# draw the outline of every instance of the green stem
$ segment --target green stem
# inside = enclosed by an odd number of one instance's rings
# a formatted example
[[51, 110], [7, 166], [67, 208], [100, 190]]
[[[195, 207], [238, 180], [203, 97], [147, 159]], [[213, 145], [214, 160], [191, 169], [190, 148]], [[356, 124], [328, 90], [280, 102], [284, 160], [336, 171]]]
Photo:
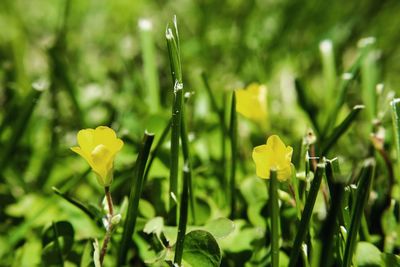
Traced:
[[100, 257], [100, 264], [103, 265], [104, 258], [106, 254], [109, 241], [110, 241], [113, 228], [112, 220], [114, 213], [113, 208], [113, 204], [109, 185], [104, 188], [108, 207], [108, 211], [107, 218], [108, 223], [105, 237], [101, 248]]
[[333, 266], [331, 264], [334, 248], [334, 235], [338, 228], [338, 224], [337, 222], [340, 215], [343, 197], [344, 189], [344, 184], [336, 182], [332, 185], [331, 198], [331, 206], [328, 214], [324, 222], [319, 234], [322, 245], [321, 253], [314, 256], [319, 257], [319, 264], [316, 266]]
[[400, 122], [400, 98], [396, 98], [391, 101], [392, 113], [393, 132], [394, 132], [396, 148], [397, 156], [397, 170], [400, 170]]
[[58, 235], [58, 231], [56, 223], [52, 222], [52, 227], [54, 235], [54, 242], [57, 253], [60, 263], [61, 266], [64, 266], [64, 262], [62, 253], [58, 238], [59, 234]]
[[271, 259], [272, 267], [279, 267], [279, 214], [278, 191], [278, 186], [277, 173], [275, 170], [271, 170], [270, 173], [269, 199], [269, 205], [271, 216]]
[[[178, 87], [174, 95], [174, 99], [172, 115], [171, 132], [171, 147], [170, 170], [170, 190], [169, 188], [170, 198], [169, 206], [170, 214], [170, 222], [172, 225], [176, 225], [176, 204], [175, 199], [178, 195], [178, 178], [179, 158], [179, 154], [180, 146], [179, 142], [181, 129], [181, 120], [183, 89]], [[179, 86], [179, 83], [174, 86]]]
[[302, 215], [300, 223], [291, 252], [290, 257], [289, 267], [297, 266], [297, 261], [301, 248], [301, 246], [308, 230], [309, 224], [314, 206], [321, 182], [325, 168], [325, 164], [318, 164], [317, 167], [316, 173], [311, 185], [310, 191], [306, 200], [305, 206]]
[[342, 122], [342, 123], [335, 128], [328, 138], [324, 142], [322, 146], [321, 153], [322, 156], [326, 156], [334, 144], [336, 144], [338, 139], [346, 132], [355, 120], [357, 117], [360, 111], [364, 109], [364, 105], [357, 105], [353, 107], [353, 109], [348, 115]]
[[237, 125], [236, 102], [236, 97], [235, 92], [233, 92], [232, 97], [231, 107], [230, 120], [230, 134], [231, 154], [231, 158], [230, 183], [231, 211], [230, 218], [234, 220], [236, 213], [236, 168], [237, 146]]
[[166, 139], [171, 128], [171, 120], [169, 120], [167, 125], [165, 127], [158, 141], [153, 150], [150, 154], [147, 166], [146, 167], [144, 175], [144, 182], [146, 182], [148, 178], [149, 173], [154, 160], [158, 152]]
[[183, 171], [183, 183], [181, 199], [180, 206], [180, 212], [178, 230], [176, 245], [174, 260], [174, 263], [181, 267], [181, 265], [185, 237], [187, 224], [188, 214], [189, 192], [189, 185], [191, 174], [190, 168], [189, 166], [189, 162], [186, 162]]
[[107, 186], [105, 188], [105, 194], [107, 202], [109, 214], [111, 217], [115, 214], [114, 213], [113, 206], [112, 197], [110, 193], [110, 188], [111, 187]]
[[196, 220], [194, 202], [193, 179], [192, 176], [192, 168], [191, 161], [189, 143], [188, 136], [186, 126], [186, 120], [185, 109], [183, 106], [182, 111], [182, 120], [181, 131], [182, 151], [185, 164], [184, 169], [184, 175], [187, 175], [188, 181], [188, 187], [190, 203], [190, 207], [193, 221], [193, 224], [195, 224]]
[[362, 170], [360, 174], [360, 178], [359, 183], [357, 187], [356, 197], [354, 207], [352, 210], [352, 214], [351, 218], [350, 227], [348, 235], [346, 242], [345, 250], [343, 260], [343, 267], [349, 267], [352, 262], [353, 254], [355, 250], [357, 242], [357, 236], [360, 226], [362, 217], [363, 217], [364, 208], [368, 200], [368, 197], [371, 189], [371, 185], [374, 174], [374, 169], [375, 163], [374, 159], [369, 159], [365, 161], [365, 162]]
[[169, 55], [170, 64], [173, 83], [173, 96], [174, 96], [172, 109], [171, 126], [171, 147], [170, 170], [169, 207], [169, 223], [172, 225], [176, 225], [177, 214], [176, 201], [175, 199], [178, 198], [178, 180], [179, 158], [179, 142], [181, 130], [181, 126], [183, 94], [183, 88], [181, 66], [180, 59], [179, 38], [178, 40], [176, 20], [174, 20], [173, 29], [167, 26], [166, 33], [166, 37]]
[[136, 221], [138, 214], [138, 210], [139, 202], [142, 190], [144, 177], [144, 171], [148, 158], [152, 144], [154, 139], [154, 135], [146, 132], [144, 135], [142, 146], [140, 150], [137, 158], [135, 167], [134, 176], [131, 183], [131, 188], [128, 207], [127, 214], [124, 225], [123, 233], [119, 251], [118, 260], [118, 266], [121, 266], [125, 264], [126, 257], [135, 228]]

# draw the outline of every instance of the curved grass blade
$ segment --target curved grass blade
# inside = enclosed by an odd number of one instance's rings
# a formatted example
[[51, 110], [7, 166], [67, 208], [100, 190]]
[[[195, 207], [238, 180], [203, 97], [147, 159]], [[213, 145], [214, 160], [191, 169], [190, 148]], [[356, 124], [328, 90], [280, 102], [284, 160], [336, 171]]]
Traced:
[[232, 94], [231, 108], [230, 119], [230, 127], [229, 132], [231, 149], [230, 180], [230, 200], [231, 210], [230, 217], [231, 219], [235, 218], [236, 214], [236, 169], [237, 147], [237, 125], [236, 102], [236, 95], [234, 91]]
[[154, 148], [151, 152], [149, 158], [148, 163], [145, 170], [144, 177], [144, 182], [146, 182], [152, 165], [154, 161], [159, 150], [165, 141], [167, 137], [171, 127], [171, 119], [170, 119], [164, 129], [159, 139]]
[[352, 65], [347, 71], [343, 73], [339, 86], [338, 92], [335, 105], [330, 114], [326, 122], [325, 126], [323, 130], [322, 135], [323, 136], [333, 127], [337, 119], [339, 112], [343, 105], [345, 101], [345, 97], [352, 83], [358, 75], [360, 68], [361, 63], [366, 53], [367, 49], [361, 49], [355, 61]]
[[22, 105], [23, 109], [17, 119], [16, 123], [13, 125], [11, 137], [5, 144], [5, 145], [2, 149], [0, 156], [0, 175], [4, 171], [5, 167], [11, 162], [10, 160], [11, 156], [14, 152], [21, 138], [26, 130], [29, 121], [42, 93], [45, 88], [33, 85], [30, 93], [26, 97]]
[[330, 192], [331, 196], [330, 207], [328, 214], [325, 220], [319, 233], [319, 243], [317, 247], [321, 249], [315, 253], [312, 256], [320, 259], [314, 261], [319, 263], [313, 266], [332, 266], [332, 260], [334, 248], [334, 235], [338, 228], [338, 221], [340, 222], [344, 192], [345, 185], [341, 179], [336, 177], [333, 170], [335, 164], [330, 161], [327, 161], [326, 175], [328, 180], [332, 181], [330, 187]]
[[125, 264], [127, 254], [129, 246], [132, 240], [132, 236], [134, 232], [135, 228], [136, 221], [138, 214], [138, 207], [143, 185], [144, 173], [145, 168], [154, 138], [154, 135], [146, 132], [144, 135], [143, 140], [142, 146], [139, 152], [136, 162], [134, 174], [134, 178], [131, 183], [131, 188], [127, 213], [127, 216], [125, 220], [123, 232], [119, 250], [118, 261], [118, 266], [121, 266]]
[[347, 237], [344, 255], [343, 260], [343, 267], [350, 267], [351, 265], [357, 242], [357, 235], [360, 227], [362, 216], [363, 218], [364, 207], [366, 206], [371, 188], [372, 180], [374, 176], [375, 160], [371, 158], [366, 160], [360, 174], [359, 182], [357, 188], [355, 203], [352, 212], [349, 232]]
[[325, 156], [329, 151], [332, 147], [338, 140], [348, 129], [357, 117], [360, 111], [364, 109], [364, 105], [356, 105], [348, 115], [342, 122], [341, 124], [336, 127], [327, 139], [322, 146], [321, 153], [322, 156]]
[[175, 17], [172, 29], [168, 24], [166, 31], [166, 37], [169, 55], [172, 79], [173, 79], [173, 101], [171, 123], [171, 147], [170, 170], [170, 187], [169, 191], [170, 195], [169, 206], [169, 223], [176, 226], [177, 214], [177, 210], [175, 198], [179, 197], [178, 196], [179, 149], [180, 145], [179, 143], [181, 131], [182, 110], [183, 96], [183, 88], [181, 66], [180, 58], [179, 41], [177, 34], [178, 33], [176, 19]]
[[319, 190], [323, 175], [325, 171], [325, 164], [321, 163], [317, 165], [316, 173], [311, 185], [311, 186], [305, 205], [302, 215], [300, 223], [291, 252], [290, 256], [289, 267], [293, 267], [297, 266], [297, 262], [301, 249], [302, 244], [304, 240], [308, 230], [309, 224], [314, 206]]
[[56, 195], [57, 195], [64, 199], [79, 209], [83, 212], [91, 219], [94, 221], [99, 225], [103, 224], [102, 223], [102, 215], [99, 213], [100, 214], [96, 214], [94, 211], [87, 207], [83, 203], [76, 199], [67, 195], [66, 193], [62, 193], [58, 188], [54, 187], [52, 187], [52, 189]]

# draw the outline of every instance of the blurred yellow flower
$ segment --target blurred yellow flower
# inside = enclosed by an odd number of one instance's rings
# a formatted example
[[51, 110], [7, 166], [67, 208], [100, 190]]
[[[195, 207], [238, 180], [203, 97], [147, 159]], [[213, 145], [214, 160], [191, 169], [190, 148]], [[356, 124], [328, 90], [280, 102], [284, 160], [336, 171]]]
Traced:
[[293, 148], [284, 144], [280, 138], [276, 135], [271, 135], [267, 140], [266, 144], [258, 146], [253, 149], [252, 157], [256, 165], [256, 173], [260, 178], [269, 179], [271, 169], [275, 169], [277, 172], [277, 177], [279, 181], [284, 181], [291, 177], [291, 159], [293, 151]]
[[113, 129], [105, 126], [100, 126], [95, 129], [84, 129], [79, 131], [77, 135], [77, 140], [80, 147], [73, 147], [70, 149], [83, 157], [88, 163], [96, 174], [98, 182], [105, 187], [110, 185], [113, 179], [113, 171], [114, 159], [116, 155], [121, 149], [123, 146], [123, 141], [115, 136], [116, 134]]
[[267, 119], [267, 87], [264, 85], [260, 85], [255, 83], [251, 83], [253, 84], [248, 85], [246, 89], [242, 89], [236, 90], [236, 111], [238, 112], [247, 118], [253, 120], [260, 122], [265, 123]]

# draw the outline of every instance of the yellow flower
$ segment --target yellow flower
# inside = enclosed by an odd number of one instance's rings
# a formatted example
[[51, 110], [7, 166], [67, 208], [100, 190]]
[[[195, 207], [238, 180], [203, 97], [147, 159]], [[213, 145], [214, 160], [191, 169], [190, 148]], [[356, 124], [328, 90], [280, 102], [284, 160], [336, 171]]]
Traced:
[[121, 149], [123, 146], [123, 141], [117, 137], [113, 129], [105, 126], [100, 126], [95, 129], [84, 129], [79, 131], [77, 135], [77, 140], [80, 147], [73, 147], [70, 149], [83, 157], [88, 163], [96, 174], [98, 182], [103, 186], [108, 186], [111, 184], [113, 177], [113, 171], [114, 159], [116, 155]]
[[238, 112], [247, 118], [257, 121], [265, 123], [267, 118], [267, 87], [264, 85], [260, 85], [255, 83], [251, 83], [253, 84], [248, 85], [246, 89], [242, 89], [236, 90], [236, 111]]
[[284, 144], [280, 138], [276, 135], [271, 135], [267, 140], [266, 145], [261, 145], [254, 148], [252, 155], [254, 161], [256, 165], [256, 173], [260, 178], [269, 179], [271, 169], [276, 170], [278, 180], [284, 181], [291, 177], [291, 159], [293, 151], [293, 148]]

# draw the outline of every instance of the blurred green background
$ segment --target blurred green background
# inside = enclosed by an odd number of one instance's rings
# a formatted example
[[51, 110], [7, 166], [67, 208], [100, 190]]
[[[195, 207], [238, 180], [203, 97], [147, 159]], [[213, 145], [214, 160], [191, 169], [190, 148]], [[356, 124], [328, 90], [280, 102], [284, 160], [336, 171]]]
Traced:
[[[239, 182], [254, 174], [254, 167], [250, 159], [253, 146], [265, 143], [265, 136], [274, 133], [280, 134], [286, 143], [298, 147], [301, 139], [311, 124], [297, 103], [293, 80], [300, 77], [308, 89], [307, 93], [322, 111], [326, 91], [320, 49], [321, 40], [332, 40], [337, 77], [349, 68], [356, 58], [360, 38], [375, 37], [372, 48], [373, 84], [381, 83], [385, 84], [378, 112], [383, 125], [390, 125], [390, 117], [387, 113], [387, 100], [398, 92], [400, 80], [400, 1], [387, 1], [304, 1], [296, 0], [242, 1], [180, 0], [176, 1], [84, 0], [0, 0], [0, 253], [0, 266], [30, 266], [29, 262], [39, 263], [40, 257], [40, 232], [44, 226], [54, 220], [69, 219], [75, 227], [77, 241], [102, 236], [102, 231], [76, 209], [54, 194], [51, 188], [55, 186], [85, 202], [99, 206], [103, 194], [84, 162], [68, 149], [76, 144], [75, 136], [79, 129], [101, 125], [111, 125], [127, 144], [117, 160], [114, 191], [115, 202], [120, 204], [130, 190], [124, 184], [130, 176], [137, 151], [144, 129], [155, 133], [157, 139], [168, 122], [172, 95], [171, 75], [165, 38], [166, 25], [175, 14], [179, 23], [183, 77], [185, 88], [194, 95], [189, 101], [188, 127], [191, 135], [197, 189], [205, 200], [207, 195], [216, 203], [223, 203], [218, 181], [221, 171], [219, 165], [221, 139], [217, 117], [212, 110], [201, 76], [205, 72], [219, 106], [223, 106], [227, 93], [253, 82], [265, 83], [268, 87], [268, 128], [262, 128], [251, 122], [241, 119], [239, 134], [240, 157], [243, 161], [238, 169]], [[151, 179], [145, 189], [145, 199], [153, 205], [150, 214], [142, 214], [146, 219], [165, 213], [169, 155], [168, 147], [164, 146], [157, 158], [151, 173]], [[369, 139], [369, 126], [360, 124], [339, 146], [340, 156], [348, 160], [343, 169], [350, 170], [361, 157], [367, 154]], [[363, 80], [356, 81], [346, 97], [346, 110], [363, 102], [361, 91]], [[149, 100], [149, 87], [159, 89], [158, 94]], [[143, 28], [150, 27], [150, 32], [143, 33]], [[323, 124], [326, 116], [317, 118]], [[146, 53], [151, 65], [146, 65]]]

